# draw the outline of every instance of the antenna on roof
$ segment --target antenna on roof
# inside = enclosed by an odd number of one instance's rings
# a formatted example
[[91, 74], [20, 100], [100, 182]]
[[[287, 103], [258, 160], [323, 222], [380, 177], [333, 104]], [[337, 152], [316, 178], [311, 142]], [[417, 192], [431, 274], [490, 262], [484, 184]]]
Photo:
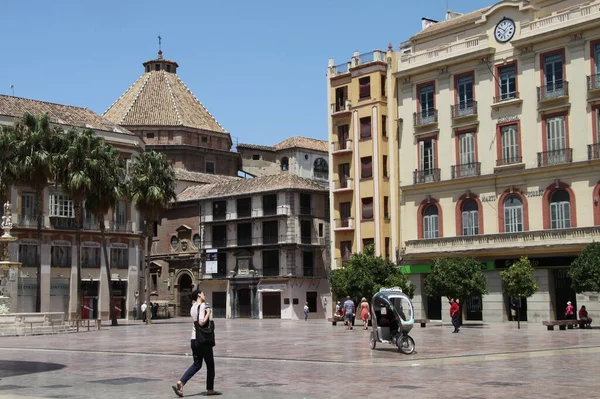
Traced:
[[10, 88], [12, 92], [12, 96], [14, 97], [14, 85], [12, 84], [11, 83]]

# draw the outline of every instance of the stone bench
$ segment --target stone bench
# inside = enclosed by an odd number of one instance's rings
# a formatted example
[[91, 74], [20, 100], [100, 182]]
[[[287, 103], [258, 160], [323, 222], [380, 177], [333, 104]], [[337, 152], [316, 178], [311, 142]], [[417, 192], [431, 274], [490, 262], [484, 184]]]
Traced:
[[559, 330], [573, 329], [577, 324], [581, 328], [585, 328], [585, 321], [579, 320], [550, 320], [548, 321], [543, 321], [542, 324], [547, 327], [547, 330], [554, 330], [554, 326], [559, 326]]
[[428, 319], [415, 319], [414, 322], [415, 324], [419, 323], [421, 328], [425, 328], [427, 323], [430, 323], [430, 320]]
[[4, 333], [20, 335], [29, 334], [36, 334], [61, 332], [68, 328], [65, 323], [64, 317], [64, 313], [60, 312], [45, 312], [41, 313], [13, 313], [0, 315], [0, 332]]

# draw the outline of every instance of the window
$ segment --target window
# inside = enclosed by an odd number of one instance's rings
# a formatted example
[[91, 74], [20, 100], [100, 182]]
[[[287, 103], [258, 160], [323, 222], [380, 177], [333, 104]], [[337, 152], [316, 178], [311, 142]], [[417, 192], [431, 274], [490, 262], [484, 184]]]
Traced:
[[202, 136], [201, 138], [201, 142], [203, 143], [207, 143], [208, 141], [208, 137], [206, 136]]
[[213, 226], [212, 227], [212, 247], [215, 248], [222, 247], [226, 247], [227, 245], [227, 229], [225, 225], [215, 225]]
[[382, 127], [381, 125], [382, 135], [383, 137], [387, 137], [387, 117], [386, 115], [382, 115]]
[[344, 202], [339, 204], [340, 214], [341, 223], [341, 227], [349, 227], [349, 223], [348, 221], [351, 216], [351, 203], [349, 202]]
[[551, 193], [550, 200], [550, 215], [551, 229], [571, 228], [571, 220], [570, 197], [568, 192], [562, 188]]
[[564, 87], [563, 64], [563, 53], [556, 53], [554, 54], [543, 56], [543, 68], [545, 88], [543, 95], [543, 98], [551, 98], [563, 96], [565, 94]]
[[374, 245], [374, 238], [366, 238], [362, 240], [363, 244], [363, 252], [368, 246], [373, 245]]
[[239, 198], [241, 199], [237, 199], [236, 204], [237, 217], [239, 218], [246, 217], [250, 217], [251, 215], [251, 198]]
[[226, 218], [226, 201], [213, 201], [212, 205], [213, 207], [212, 211], [213, 219], [217, 220], [221, 219], [221, 220]]
[[384, 196], [383, 198], [384, 216], [385, 219], [389, 219], [389, 198], [388, 196]]
[[423, 86], [419, 87], [419, 104], [420, 124], [431, 123], [435, 121], [434, 96], [434, 84], [428, 84]]
[[[600, 43], [595, 43], [593, 48], [594, 54], [594, 72], [596, 75], [600, 74]], [[592, 87], [594, 88], [598, 88], [598, 86], [597, 81], [596, 84]]]
[[367, 198], [362, 198], [362, 219], [365, 220], [372, 220], [373, 218], [373, 199], [374, 198], [371, 197]]
[[278, 241], [278, 221], [266, 221], [268, 222], [263, 222], [262, 226], [263, 230], [263, 244], [276, 244]]
[[384, 243], [385, 248], [384, 251], [385, 255], [385, 259], [390, 259], [390, 239], [389, 237], [385, 237], [385, 245]]
[[372, 158], [370, 155], [369, 157], [365, 157], [361, 158], [361, 179], [373, 178], [372, 177]]
[[170, 65], [166, 65], [166, 68], [167, 72], [171, 72], [171, 66]]
[[23, 193], [21, 197], [21, 214], [19, 223], [25, 225], [30, 226], [36, 223], [37, 219], [37, 213], [35, 207], [35, 193]]
[[194, 245], [196, 248], [200, 248], [201, 244], [201, 238], [199, 234], [195, 234], [193, 237], [193, 241]]
[[81, 268], [99, 268], [101, 265], [101, 255], [100, 248], [94, 247], [81, 247]]
[[[314, 255], [315, 255], [313, 251], [302, 251], [303, 272], [303, 276], [314, 276]], [[309, 305], [309, 311], [312, 312], [316, 311], [317, 292], [307, 292], [306, 295], [307, 301]]]
[[322, 158], [318, 158], [314, 161], [313, 168], [314, 173], [313, 171], [314, 178], [321, 179], [327, 179], [328, 177], [328, 164], [326, 160]]
[[146, 132], [146, 138], [149, 139], [154, 139], [154, 133], [152, 133], [148, 132], [147, 134]]
[[319, 223], [318, 226], [318, 237], [323, 238], [324, 236], [324, 223]]
[[115, 208], [113, 211], [113, 221], [115, 225], [114, 229], [118, 231], [123, 231], [126, 225], [127, 219], [127, 203], [124, 201], [118, 201], [115, 206]]
[[367, 139], [371, 138], [371, 117], [363, 117], [365, 118], [360, 118], [360, 138], [363, 139]]
[[545, 119], [546, 127], [546, 141], [547, 151], [546, 158], [543, 163], [545, 165], [553, 165], [565, 163], [569, 161], [566, 149], [566, 134], [565, 117], [561, 115], [561, 116], [552, 117]]
[[520, 196], [514, 194], [510, 194], [504, 201], [504, 232], [509, 233], [519, 232], [524, 231], [524, 223], [523, 202]]
[[279, 263], [280, 261], [279, 250], [270, 250], [268, 251], [262, 251], [262, 256], [263, 276], [278, 276], [280, 273], [280, 267]]
[[178, 247], [179, 241], [178, 237], [176, 236], [172, 236], [171, 239], [171, 247], [172, 249], [176, 249]]
[[37, 245], [23, 244], [19, 244], [18, 262], [22, 263], [22, 267], [35, 267], [37, 262]]
[[253, 154], [252, 156], [252, 160], [260, 160], [260, 154]]
[[339, 148], [341, 150], [350, 149], [348, 148], [349, 132], [349, 125], [345, 124], [347, 125], [342, 125], [337, 127], [337, 134], [338, 138]]
[[62, 195], [58, 194], [54, 194], [50, 196], [50, 217], [74, 218], [74, 212], [73, 201], [69, 197]]
[[359, 79], [359, 98], [362, 99], [366, 98], [370, 98], [371, 94], [370, 79], [370, 77], [364, 77]]
[[478, 205], [476, 201], [472, 199], [469, 199], [463, 202], [461, 212], [462, 210], [462, 236], [471, 236], [479, 234], [479, 216]]
[[435, 158], [435, 139], [428, 139], [419, 141], [419, 169], [421, 172], [421, 177], [419, 182], [425, 182], [434, 181], [436, 177], [435, 174], [436, 165]]
[[71, 268], [71, 256], [72, 252], [70, 246], [51, 246], [51, 267], [67, 268]]
[[383, 155], [382, 165], [383, 173], [383, 177], [388, 177], [388, 159], [387, 155]]
[[129, 251], [128, 248], [111, 248], [110, 252], [111, 262], [111, 268], [122, 269], [128, 269], [129, 265], [129, 260], [128, 255]]
[[155, 71], [160, 71], [160, 64], [155, 64]]
[[335, 109], [334, 111], [337, 112], [345, 110], [345, 105], [347, 98], [348, 100], [348, 96], [347, 92], [348, 90], [347, 86], [343, 86], [343, 87], [336, 88], [335, 95], [336, 98]]
[[262, 201], [263, 203], [263, 214], [266, 215], [275, 215], [277, 212], [277, 194], [270, 194], [268, 195], [263, 195]]
[[512, 164], [521, 162], [519, 145], [518, 130], [518, 124], [512, 124], [500, 127], [502, 156], [501, 161], [502, 165]]
[[473, 176], [477, 174], [475, 139], [475, 133], [471, 132], [458, 135], [459, 155], [459, 166], [457, 172], [458, 177]]
[[289, 161], [287, 157], [283, 157], [281, 160], [281, 170], [284, 171], [288, 171], [289, 169]]
[[252, 223], [241, 223], [237, 225], [237, 246], [247, 246], [252, 244]]
[[352, 241], [342, 241], [341, 240], [340, 245], [342, 260], [343, 263], [347, 262], [350, 258], [352, 254]]
[[385, 97], [386, 95], [386, 77], [385, 75], [381, 75], [381, 92], [382, 97]]
[[306, 193], [300, 193], [300, 214], [303, 215], [310, 215], [312, 214], [311, 205], [311, 195]]
[[516, 87], [516, 65], [512, 64], [498, 68], [498, 88], [499, 100], [505, 100], [517, 98]]
[[215, 174], [215, 163], [210, 161], [207, 161], [205, 164], [205, 173], [211, 174]]
[[457, 100], [458, 110], [456, 116], [471, 115], [474, 113], [474, 106], [473, 79], [473, 75], [472, 74], [464, 76], [461, 76], [456, 79], [457, 91]]
[[438, 238], [439, 236], [439, 219], [437, 206], [431, 204], [426, 207], [423, 211], [423, 238], [427, 239]]
[[338, 173], [340, 181], [340, 188], [346, 188], [348, 185], [348, 181], [350, 178], [350, 164], [346, 163], [347, 164], [339, 164], [338, 167]]
[[303, 220], [301, 221], [300, 222], [300, 229], [301, 243], [304, 244], [311, 244], [312, 242], [312, 222], [309, 220]]

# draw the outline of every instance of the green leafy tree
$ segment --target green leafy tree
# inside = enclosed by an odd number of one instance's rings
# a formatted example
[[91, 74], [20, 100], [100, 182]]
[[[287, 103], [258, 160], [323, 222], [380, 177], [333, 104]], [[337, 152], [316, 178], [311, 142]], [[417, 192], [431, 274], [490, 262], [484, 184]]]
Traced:
[[104, 143], [98, 150], [98, 167], [94, 169], [93, 184], [91, 191], [89, 191], [85, 204], [86, 210], [94, 215], [98, 221], [101, 238], [101, 245], [104, 252], [106, 280], [108, 282], [109, 306], [109, 315], [112, 327], [118, 325], [115, 306], [113, 304], [113, 295], [111, 279], [111, 268], [108, 253], [108, 244], [106, 238], [106, 231], [105, 218], [110, 209], [115, 209], [118, 201], [126, 195], [126, 188], [125, 184], [127, 179], [126, 172], [122, 161], [120, 158], [118, 150], [109, 144]]
[[[131, 174], [129, 187], [131, 198], [133, 202], [145, 221], [144, 235], [146, 240], [146, 263], [144, 277], [146, 289], [145, 296], [146, 303], [150, 304], [150, 261], [153, 224], [158, 221], [162, 213], [166, 209], [170, 202], [176, 199], [175, 186], [175, 172], [164, 154], [150, 151], [135, 156], [130, 168]], [[148, 309], [147, 323], [151, 324], [150, 310]]]
[[82, 295], [81, 282], [82, 278], [81, 261], [81, 234], [84, 214], [83, 205], [86, 198], [93, 190], [96, 176], [101, 172], [97, 169], [102, 166], [102, 151], [104, 144], [104, 139], [96, 134], [91, 130], [87, 129], [80, 133], [74, 130], [67, 132], [65, 139], [65, 150], [56, 157], [57, 177], [57, 183], [61, 186], [61, 190], [72, 199], [73, 203], [75, 220], [75, 234], [77, 250], [77, 303], [76, 316], [79, 321], [81, 317]]
[[460, 314], [462, 314], [463, 307], [465, 300], [468, 296], [481, 296], [487, 294], [487, 281], [485, 276], [482, 271], [480, 262], [472, 258], [437, 258], [433, 260], [431, 273], [428, 274], [424, 281], [424, 291], [427, 296], [445, 296], [449, 300], [453, 298], [458, 299], [460, 308]]
[[368, 246], [363, 253], [353, 254], [348, 262], [340, 269], [336, 269], [331, 272], [330, 279], [332, 290], [336, 297], [341, 298], [348, 296], [357, 301], [364, 297], [370, 300], [373, 295], [383, 287], [400, 287], [411, 299], [414, 293], [415, 287], [395, 264], [388, 260], [373, 255], [373, 246]]
[[590, 292], [600, 292], [600, 242], [594, 242], [587, 245], [577, 258], [573, 261], [569, 270], [569, 274], [572, 280], [572, 286], [577, 293], [592, 291]]
[[14, 171], [16, 182], [29, 187], [35, 192], [35, 216], [37, 220], [37, 235], [38, 245], [36, 255], [37, 281], [36, 311], [41, 312], [41, 252], [43, 217], [43, 208], [44, 202], [43, 193], [45, 189], [56, 178], [56, 158], [64, 149], [64, 131], [58, 127], [51, 127], [48, 115], [36, 116], [26, 113], [14, 127], [15, 141]]
[[[527, 257], [521, 257], [518, 261], [514, 263], [506, 270], [500, 273], [504, 288], [505, 294], [509, 297], [528, 298], [535, 294], [539, 288], [537, 283], [533, 277], [534, 269]], [[520, 330], [520, 305], [517, 308], [517, 315], [518, 327]]]
[[14, 160], [16, 156], [16, 140], [14, 128], [13, 126], [0, 126], [0, 202], [3, 203], [6, 198], [10, 198], [9, 191], [8, 191], [15, 178], [15, 167]]

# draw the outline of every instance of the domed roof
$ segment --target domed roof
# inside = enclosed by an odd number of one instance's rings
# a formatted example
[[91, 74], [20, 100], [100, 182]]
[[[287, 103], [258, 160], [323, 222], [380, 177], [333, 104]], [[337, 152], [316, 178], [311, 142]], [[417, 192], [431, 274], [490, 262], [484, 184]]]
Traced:
[[103, 115], [110, 121], [123, 126], [150, 126], [185, 127], [205, 130], [220, 133], [228, 134], [176, 74], [178, 64], [174, 61], [164, 59], [160, 50], [157, 59], [144, 62], [145, 72], [124, 94], [115, 101]]

